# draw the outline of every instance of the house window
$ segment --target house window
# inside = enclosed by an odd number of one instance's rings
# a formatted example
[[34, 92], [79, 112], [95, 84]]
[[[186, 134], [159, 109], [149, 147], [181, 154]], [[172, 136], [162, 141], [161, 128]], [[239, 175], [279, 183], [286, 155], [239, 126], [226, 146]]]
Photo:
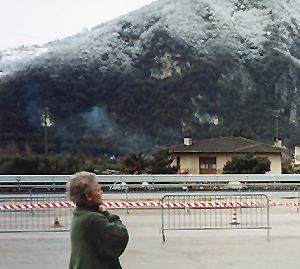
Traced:
[[180, 157], [176, 157], [176, 166], [180, 167]]
[[199, 160], [199, 173], [202, 174], [216, 174], [216, 158], [214, 157], [200, 157]]

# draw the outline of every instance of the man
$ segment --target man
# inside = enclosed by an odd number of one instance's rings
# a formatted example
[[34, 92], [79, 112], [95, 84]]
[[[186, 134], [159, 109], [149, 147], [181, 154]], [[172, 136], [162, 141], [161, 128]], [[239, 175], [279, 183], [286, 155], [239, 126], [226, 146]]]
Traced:
[[80, 172], [73, 175], [67, 185], [67, 191], [70, 198], [77, 206], [73, 214], [73, 218], [71, 228], [71, 255], [69, 269], [122, 269], [119, 261], [119, 257], [125, 250], [129, 238], [127, 230], [117, 215], [111, 214], [102, 207], [102, 193], [101, 187], [97, 182], [97, 178], [95, 174], [87, 172]]

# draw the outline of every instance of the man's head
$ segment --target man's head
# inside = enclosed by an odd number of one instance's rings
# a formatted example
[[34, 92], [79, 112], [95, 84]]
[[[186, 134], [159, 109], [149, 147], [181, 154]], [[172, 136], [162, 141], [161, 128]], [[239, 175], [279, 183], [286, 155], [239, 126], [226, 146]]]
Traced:
[[84, 203], [88, 202], [87, 203], [95, 205], [98, 204], [100, 205], [102, 202], [102, 193], [101, 187], [98, 183], [96, 174], [88, 172], [83, 171], [75, 174], [71, 176], [69, 181], [67, 184], [67, 192], [70, 198], [70, 200], [77, 204]]

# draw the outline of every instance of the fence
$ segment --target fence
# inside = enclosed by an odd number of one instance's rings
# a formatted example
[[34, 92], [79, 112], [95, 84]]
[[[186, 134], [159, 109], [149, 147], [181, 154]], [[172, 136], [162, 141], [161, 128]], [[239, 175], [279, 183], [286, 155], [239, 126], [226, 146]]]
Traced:
[[269, 221], [269, 198], [263, 194], [244, 194], [222, 195], [203, 195], [166, 195], [161, 199], [162, 221], [162, 233], [163, 241], [165, 241], [165, 231], [170, 230], [205, 230], [228, 229], [267, 229], [267, 240], [269, 240], [269, 232], [270, 228]]
[[67, 201], [66, 197], [60, 195], [50, 194], [44, 195], [16, 196], [12, 196], [0, 197], [0, 232], [20, 232], [43, 231], [66, 231], [70, 229], [73, 204]]
[[[56, 187], [57, 193], [49, 192], [49, 188], [44, 189], [39, 186], [32, 186], [25, 190], [28, 192], [14, 193], [13, 195], [8, 193], [0, 195], [0, 232], [14, 232], [37, 231], [65, 231], [69, 230], [74, 206], [67, 198], [65, 194], [65, 187], [60, 188]], [[179, 184], [167, 186], [163, 185], [154, 186], [145, 184], [121, 185], [123, 184], [110, 184], [102, 186], [105, 192], [104, 197], [104, 207], [111, 210], [118, 209], [127, 210], [127, 214], [130, 209], [139, 209], [152, 208], [160, 209], [159, 201], [165, 192], [180, 193], [188, 191], [186, 187]], [[21, 190], [24, 187], [20, 185]]]
[[[221, 197], [225, 195], [237, 196], [246, 195], [248, 196], [266, 193], [272, 200], [271, 206], [283, 206], [296, 208], [300, 206], [299, 197], [299, 186], [295, 184], [283, 183], [237, 184], [215, 183], [181, 184], [177, 183], [159, 184], [143, 182], [139, 184], [135, 183], [124, 183], [103, 184], [105, 207], [108, 209], [121, 209], [126, 210], [152, 208], [161, 209], [160, 201], [163, 196], [168, 195], [192, 195], [196, 196]], [[65, 185], [57, 186], [52, 188], [43, 186], [24, 185], [20, 184], [15, 188], [23, 191], [12, 194], [6, 191], [0, 194], [0, 232], [11, 231], [60, 231], [69, 229], [73, 207], [73, 205], [69, 204], [65, 196]], [[22, 207], [10, 206], [20, 204], [28, 205]], [[59, 224], [54, 224], [57, 217]], [[31, 206], [31, 204], [37, 204], [37, 206]]]

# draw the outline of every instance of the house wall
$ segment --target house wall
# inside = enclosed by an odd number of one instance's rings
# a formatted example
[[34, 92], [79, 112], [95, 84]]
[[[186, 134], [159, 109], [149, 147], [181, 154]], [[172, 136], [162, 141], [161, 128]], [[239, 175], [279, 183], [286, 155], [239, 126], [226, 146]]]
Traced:
[[295, 146], [295, 154], [294, 152], [295, 159], [294, 164], [296, 165], [300, 165], [300, 145], [296, 145], [298, 146]]
[[[187, 153], [183, 153], [181, 154], [173, 154], [174, 158], [172, 164], [172, 165], [176, 165], [176, 157], [180, 157], [180, 168], [184, 168], [188, 169], [188, 173], [191, 174], [199, 174], [199, 157], [216, 157], [216, 166], [217, 174], [219, 174], [223, 173], [223, 168], [226, 163], [227, 162], [232, 160], [232, 156], [235, 156], [232, 154], [209, 154]], [[268, 157], [271, 163], [270, 168], [270, 172], [267, 173], [271, 174], [281, 174], [281, 155], [279, 154], [272, 154], [268, 155], [264, 154], [256, 154], [255, 157]]]
[[217, 159], [216, 157], [217, 169], [217, 174], [222, 174], [223, 172], [223, 168], [224, 166], [227, 162], [232, 160], [232, 155], [230, 154], [220, 154], [216, 155]]
[[176, 158], [180, 156], [180, 168], [184, 168], [188, 169], [188, 173], [191, 174], [199, 174], [199, 157], [216, 157], [216, 166], [217, 172], [218, 174], [223, 172], [223, 168], [226, 162], [232, 159], [230, 154], [217, 154], [219, 155], [207, 154], [187, 153], [183, 153], [181, 154], [173, 154], [174, 158], [172, 164], [172, 165], [176, 165]]
[[271, 163], [270, 168], [270, 172], [269, 170], [268, 174], [280, 174], [282, 173], [281, 156], [280, 154], [272, 154], [268, 155], [262, 154], [256, 154], [255, 157], [265, 157], [269, 158], [269, 159]]
[[176, 165], [176, 158], [179, 157], [180, 157], [180, 168], [184, 168], [188, 169], [188, 173], [191, 174], [198, 174], [199, 172], [199, 156], [198, 154], [190, 153], [184, 153], [182, 154], [178, 154], [174, 155], [175, 157], [173, 160], [173, 161], [172, 165]]

